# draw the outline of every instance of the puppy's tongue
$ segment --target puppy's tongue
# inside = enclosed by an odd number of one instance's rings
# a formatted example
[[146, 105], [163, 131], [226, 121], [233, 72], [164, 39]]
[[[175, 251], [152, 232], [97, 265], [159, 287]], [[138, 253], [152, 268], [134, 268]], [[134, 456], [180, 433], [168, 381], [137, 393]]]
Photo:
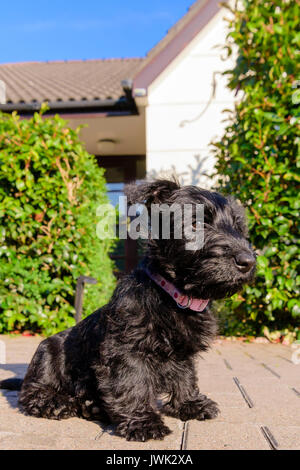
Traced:
[[194, 297], [191, 303], [190, 308], [195, 311], [202, 312], [206, 307], [209, 301], [208, 299], [194, 299]]

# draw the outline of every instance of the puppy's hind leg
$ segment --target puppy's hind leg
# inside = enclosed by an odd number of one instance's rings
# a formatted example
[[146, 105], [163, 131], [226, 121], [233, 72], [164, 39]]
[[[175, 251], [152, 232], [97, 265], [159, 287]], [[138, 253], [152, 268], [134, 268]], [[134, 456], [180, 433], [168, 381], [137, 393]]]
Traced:
[[58, 420], [78, 416], [79, 414], [77, 399], [61, 392], [57, 392], [51, 387], [36, 383], [30, 383], [30, 387], [23, 387], [20, 394], [19, 403], [21, 410], [25, 413], [32, 416]]
[[112, 381], [110, 377], [105, 383], [102, 377], [101, 384], [102, 396], [104, 408], [112, 423], [116, 425], [116, 433], [130, 441], [146, 441], [150, 439], [162, 439], [171, 432], [169, 428], [165, 426], [161, 417], [155, 408], [156, 400], [152, 390], [151, 384], [148, 380], [149, 374], [145, 371], [141, 372], [142, 369], [135, 369], [131, 363], [131, 367], [125, 371], [115, 372], [117, 379], [112, 385]]

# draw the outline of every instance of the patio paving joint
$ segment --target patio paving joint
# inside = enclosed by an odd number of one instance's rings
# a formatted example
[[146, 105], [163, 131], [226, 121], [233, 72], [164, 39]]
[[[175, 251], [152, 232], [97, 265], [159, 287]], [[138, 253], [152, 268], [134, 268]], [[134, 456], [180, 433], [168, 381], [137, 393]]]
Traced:
[[282, 359], [283, 360], [284, 360], [289, 363], [292, 364], [294, 363], [291, 361], [291, 360], [280, 355], [277, 355], [277, 357]]
[[225, 366], [228, 368], [226, 369], [233, 370], [232, 367], [229, 362], [225, 359], [224, 360]]
[[249, 408], [253, 408], [254, 406], [254, 404], [250, 397], [243, 386], [240, 383], [237, 377], [233, 377], [233, 379], [240, 391], [245, 401], [249, 407]]
[[293, 390], [295, 394], [299, 397], [300, 397], [300, 393], [296, 388], [292, 387], [291, 390]]
[[183, 426], [182, 439], [180, 447], [180, 450], [186, 450], [187, 448], [188, 433], [189, 427], [189, 423], [190, 422], [186, 421]]
[[278, 450], [278, 446], [279, 446], [277, 441], [273, 435], [270, 430], [267, 426], [262, 426], [261, 429], [263, 435], [272, 450]]
[[254, 356], [247, 352], [244, 352], [245, 355], [253, 360], [256, 360]]
[[271, 373], [275, 376], [280, 379], [281, 378], [279, 374], [276, 373], [278, 372], [276, 372], [267, 365], [265, 363], [261, 363], [262, 366]]

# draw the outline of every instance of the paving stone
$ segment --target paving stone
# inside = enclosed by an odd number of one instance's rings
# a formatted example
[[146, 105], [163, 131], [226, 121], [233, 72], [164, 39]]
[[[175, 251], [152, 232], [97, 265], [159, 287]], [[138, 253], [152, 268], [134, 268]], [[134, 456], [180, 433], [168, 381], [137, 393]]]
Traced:
[[259, 426], [250, 424], [236, 424], [221, 422], [206, 422], [189, 421], [186, 443], [186, 450], [193, 450], [263, 450], [269, 448], [267, 443], [261, 434]]
[[198, 381], [198, 386], [201, 392], [201, 393], [213, 395], [215, 392], [217, 393], [221, 391], [224, 393], [236, 394], [237, 388], [233, 380], [233, 374], [228, 374], [227, 376], [223, 375], [219, 375], [215, 376], [205, 374], [207, 375], [200, 375]]
[[257, 407], [272, 409], [276, 409], [278, 407], [287, 407], [287, 409], [292, 406], [296, 411], [297, 409], [300, 415], [300, 400], [296, 395], [288, 386], [284, 384], [279, 381], [275, 382], [272, 380], [262, 380], [258, 382], [250, 378], [243, 378], [242, 384], [249, 395], [254, 402]]
[[300, 450], [300, 426], [275, 426], [271, 428], [271, 431], [278, 443], [278, 450]]
[[[276, 376], [267, 369], [259, 363], [249, 362], [238, 360], [233, 359], [235, 358], [229, 357], [228, 361], [232, 368], [231, 374], [232, 376], [249, 377], [255, 377], [256, 380], [262, 380], [266, 378]], [[280, 375], [278, 371], [277, 370], [277, 374]], [[273, 371], [276, 372], [276, 370]]]
[[[162, 449], [179, 450], [181, 445], [183, 425], [181, 421], [172, 418], [164, 417], [164, 421], [171, 429], [172, 433], [162, 441], [155, 440], [144, 443], [128, 442], [116, 436], [109, 429], [109, 431], [99, 423], [92, 422], [77, 418], [59, 421], [36, 418], [25, 416], [17, 411], [3, 414], [1, 409], [0, 436], [0, 449], [31, 449], [36, 447], [45, 445], [50, 449], [124, 449]], [[47, 438], [51, 435], [51, 439]]]
[[240, 393], [236, 392], [237, 393], [225, 393], [217, 391], [213, 392], [211, 392], [206, 394], [208, 397], [216, 402], [221, 410], [226, 407], [229, 408], [239, 408], [239, 409], [247, 407], [247, 405]]
[[292, 406], [286, 407], [271, 408], [263, 407], [257, 408], [255, 405], [253, 408], [245, 407], [242, 408], [238, 407], [230, 407], [222, 406], [220, 409], [220, 415], [213, 421], [217, 421], [235, 424], [248, 424], [246, 423], [256, 424], [262, 426], [300, 426], [300, 413], [295, 411], [295, 410]]
[[0, 438], [0, 449], [5, 450], [38, 449], [50, 449], [56, 446], [56, 438], [52, 436], [48, 435], [32, 434], [28, 432], [20, 433], [12, 433], [8, 435], [4, 435], [1, 431]]
[[183, 425], [181, 421], [170, 418], [164, 418], [165, 423], [170, 427], [172, 433], [162, 441], [151, 440], [145, 443], [133, 442], [129, 442], [114, 435], [112, 427], [107, 428], [98, 423], [92, 422], [77, 418], [73, 418], [68, 420], [58, 421], [27, 417], [19, 415], [17, 418], [6, 422], [0, 424], [0, 449], [29, 449], [43, 447], [50, 449], [92, 449], [101, 450], [144, 449], [154, 449], [179, 450], [181, 444]]

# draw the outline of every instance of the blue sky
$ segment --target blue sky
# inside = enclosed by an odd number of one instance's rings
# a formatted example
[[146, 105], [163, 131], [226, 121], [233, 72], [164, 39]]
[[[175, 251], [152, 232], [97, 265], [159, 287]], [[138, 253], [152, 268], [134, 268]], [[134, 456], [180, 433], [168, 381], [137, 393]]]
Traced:
[[187, 10], [194, 0], [145, 0], [141, 1], [133, 0], [50, 0], [13, 0], [1, 2], [0, 35], [0, 63], [32, 61], [84, 59], [119, 57], [138, 57], [142, 56], [165, 35], [166, 32]]

